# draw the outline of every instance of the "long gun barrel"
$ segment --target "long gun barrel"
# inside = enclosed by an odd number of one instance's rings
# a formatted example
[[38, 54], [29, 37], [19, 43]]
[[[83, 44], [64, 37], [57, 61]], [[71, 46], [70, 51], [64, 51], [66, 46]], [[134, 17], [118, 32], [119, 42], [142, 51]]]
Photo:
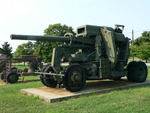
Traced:
[[11, 37], [11, 39], [24, 40], [30, 40], [43, 41], [48, 41], [61, 42], [69, 42], [70, 41], [68, 37], [58, 36], [42, 36], [28, 35], [17, 35], [13, 34], [9, 37]]
[[28, 35], [17, 35], [13, 34], [9, 37], [11, 37], [11, 39], [22, 40], [31, 40], [40, 41], [44, 41], [59, 42], [73, 42], [71, 41], [75, 42], [78, 42], [91, 45], [94, 45], [93, 40], [94, 39], [79, 37], [71, 37], [57, 36], [42, 36]]

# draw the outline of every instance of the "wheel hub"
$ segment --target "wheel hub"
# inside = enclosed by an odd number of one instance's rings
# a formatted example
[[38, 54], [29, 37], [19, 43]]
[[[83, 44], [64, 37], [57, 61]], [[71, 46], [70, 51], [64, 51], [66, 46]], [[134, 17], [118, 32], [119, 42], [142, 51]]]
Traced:
[[75, 83], [79, 83], [81, 80], [82, 79], [81, 74], [77, 73], [73, 73], [73, 75], [71, 77], [71, 81], [73, 81]]
[[15, 80], [17, 78], [15, 76], [17, 75], [12, 74], [10, 77], [11, 80]]
[[68, 67], [65, 73], [65, 76], [63, 78], [63, 84], [66, 89], [72, 92], [78, 91], [82, 89], [84, 85], [86, 80], [84, 72], [84, 69], [79, 65], [72, 65]]

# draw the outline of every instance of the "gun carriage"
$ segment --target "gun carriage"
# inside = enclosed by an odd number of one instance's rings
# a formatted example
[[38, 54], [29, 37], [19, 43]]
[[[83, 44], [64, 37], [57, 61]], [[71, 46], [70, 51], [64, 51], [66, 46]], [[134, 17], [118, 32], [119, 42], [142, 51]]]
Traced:
[[[56, 36], [58, 37], [50, 36], [44, 36], [22, 35], [11, 35], [11, 39], [24, 40], [48, 41], [55, 42], [64, 42], [53, 49], [53, 53], [52, 57], [51, 64], [47, 65], [42, 68], [41, 72], [39, 72], [41, 81], [45, 86], [54, 88], [58, 85], [62, 84], [67, 90], [72, 91], [78, 91], [82, 89], [87, 79], [88, 80], [111, 79], [119, 79], [122, 77], [127, 76], [128, 80], [134, 82], [145, 82], [147, 75], [147, 68], [144, 62], [135, 62], [137, 61], [130, 62], [127, 66], [129, 55], [129, 38], [125, 37], [122, 32], [121, 27], [123, 30], [124, 26], [122, 25], [116, 25], [116, 28], [114, 29], [110, 27], [100, 26], [85, 25], [77, 28], [77, 35], [73, 36], [72, 34], [68, 33], [64, 36]], [[61, 66], [61, 63], [68, 63], [68, 67]]]

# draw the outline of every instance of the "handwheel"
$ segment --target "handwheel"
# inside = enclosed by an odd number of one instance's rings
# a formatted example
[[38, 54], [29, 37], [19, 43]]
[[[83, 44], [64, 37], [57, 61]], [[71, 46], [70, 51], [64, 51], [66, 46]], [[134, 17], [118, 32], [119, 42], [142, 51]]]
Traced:
[[[40, 77], [41, 81], [44, 85], [48, 87], [55, 88], [56, 87], [58, 82], [51, 78], [50, 75], [43, 75], [43, 73]], [[44, 69], [42, 71], [47, 73], [52, 72], [53, 72], [53, 70], [51, 66], [49, 65], [46, 66], [42, 68]]]
[[[42, 84], [46, 86], [45, 82], [44, 81], [44, 75], [42, 74], [40, 75], [40, 79], [42, 83]], [[45, 69], [47, 69], [45, 68], [51, 64], [47, 64], [49, 65], [44, 65], [41, 70], [41, 72], [44, 72]]]

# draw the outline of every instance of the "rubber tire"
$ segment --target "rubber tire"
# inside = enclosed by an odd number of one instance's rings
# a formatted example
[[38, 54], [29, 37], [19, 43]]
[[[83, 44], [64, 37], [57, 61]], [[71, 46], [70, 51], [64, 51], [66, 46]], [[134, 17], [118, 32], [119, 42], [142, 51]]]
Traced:
[[136, 62], [138, 61], [133, 61], [129, 63], [127, 67], [127, 79], [132, 82], [144, 82], [147, 78], [148, 71], [147, 68], [146, 64], [144, 62], [140, 61]]
[[[19, 78], [17, 73], [9, 73], [6, 78], [6, 82], [9, 83], [16, 83], [17, 82]], [[11, 78], [12, 77], [14, 78]]]
[[[57, 86], [58, 82], [53, 79], [50, 78], [50, 75], [44, 75], [46, 76], [42, 75], [41, 75], [40, 79], [41, 77], [41, 81], [45, 86], [49, 87], [54, 88]], [[47, 73], [51, 71], [53, 72], [53, 70], [51, 66], [49, 65], [47, 65], [44, 70], [44, 72], [48, 72]]]
[[[84, 86], [86, 82], [85, 72], [83, 68], [79, 65], [71, 65], [71, 67], [70, 65], [66, 71], [65, 76], [63, 78], [63, 84], [66, 89], [72, 92], [80, 91]], [[69, 81], [71, 81], [71, 77], [70, 72], [76, 68], [79, 68], [81, 70], [82, 74], [82, 82], [80, 86], [79, 87], [75, 87], [75, 88], [70, 86]]]

